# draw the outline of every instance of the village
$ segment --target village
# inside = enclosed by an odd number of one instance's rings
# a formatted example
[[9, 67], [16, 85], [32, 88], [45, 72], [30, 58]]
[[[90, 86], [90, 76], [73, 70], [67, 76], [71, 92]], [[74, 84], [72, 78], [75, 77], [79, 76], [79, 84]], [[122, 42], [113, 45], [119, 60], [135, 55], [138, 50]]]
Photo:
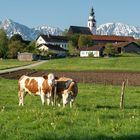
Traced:
[[[95, 9], [91, 8], [88, 19], [87, 23], [87, 27], [77, 26], [70, 26], [69, 29], [66, 29], [61, 36], [48, 34], [42, 34], [40, 33], [36, 39], [36, 40], [31, 41], [25, 40], [23, 40], [21, 35], [20, 34], [16, 34], [12, 36], [9, 40], [8, 46], [1, 50], [3, 50], [0, 54], [0, 58], [12, 58], [17, 59], [21, 61], [44, 60], [42, 59], [63, 58], [68, 56], [85, 57], [94, 57], [98, 58], [103, 57], [108, 57], [119, 56], [120, 54], [127, 53], [132, 53], [139, 54], [140, 52], [140, 40], [135, 38], [131, 36], [127, 36], [107, 35], [97, 35], [96, 32], [96, 22], [94, 10]], [[6, 51], [7, 53], [4, 52]]]
[[[140, 52], [140, 48], [139, 44], [140, 40], [134, 38], [130, 36], [126, 36], [106, 35], [96, 35], [96, 21], [93, 8], [91, 8], [88, 19], [87, 23], [87, 27], [75, 26], [70, 26], [68, 30], [65, 31], [63, 36], [46, 35], [40, 34], [36, 40], [35, 43], [36, 47], [39, 51], [40, 53], [39, 54], [42, 59], [45, 58], [60, 58], [68, 56], [92, 57], [94, 57], [114, 56], [118, 54], [125, 53], [134, 53], [139, 54]], [[32, 54], [28, 53], [20, 53], [22, 54], [18, 55], [18, 59], [21, 60], [27, 59], [27, 57], [31, 60], [38, 59], [39, 57], [36, 58], [36, 56]]]

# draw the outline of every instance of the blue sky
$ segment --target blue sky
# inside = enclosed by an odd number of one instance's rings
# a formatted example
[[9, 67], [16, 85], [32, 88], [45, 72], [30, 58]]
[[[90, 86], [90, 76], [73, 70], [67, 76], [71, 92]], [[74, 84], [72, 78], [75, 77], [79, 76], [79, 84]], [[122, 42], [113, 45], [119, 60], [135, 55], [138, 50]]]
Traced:
[[62, 29], [69, 28], [70, 25], [85, 26], [87, 25], [87, 21], [90, 10], [93, 5], [95, 12], [95, 16], [97, 21], [97, 25], [98, 25], [109, 22], [121, 22], [123, 23], [140, 27], [140, 0], [0, 0], [0, 19], [1, 21], [7, 18], [11, 19], [17, 22], [28, 26], [29, 27], [35, 27], [39, 25], [47, 25], [56, 27], [60, 27]]

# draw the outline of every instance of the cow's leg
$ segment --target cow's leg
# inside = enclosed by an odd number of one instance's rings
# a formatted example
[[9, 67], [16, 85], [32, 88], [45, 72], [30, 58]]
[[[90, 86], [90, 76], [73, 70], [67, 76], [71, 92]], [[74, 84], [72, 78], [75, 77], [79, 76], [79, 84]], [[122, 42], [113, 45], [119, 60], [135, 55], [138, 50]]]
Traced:
[[19, 93], [18, 97], [19, 95], [19, 106], [22, 105], [23, 106], [24, 105], [23, 100], [24, 102], [24, 98], [25, 96], [23, 91], [19, 91], [18, 95]]
[[50, 101], [53, 105], [53, 100], [50, 92], [49, 94], [48, 92], [47, 97], [47, 105], [50, 105]]
[[73, 103], [74, 102], [70, 101], [70, 108], [72, 108]]
[[[55, 103], [54, 97], [51, 92], [50, 101], [52, 106], [56, 105], [55, 104]], [[48, 100], [48, 102], [49, 102], [49, 101]]]
[[56, 101], [59, 108], [61, 105], [60, 103], [62, 98], [58, 96]]
[[44, 105], [45, 101], [45, 95], [43, 93], [39, 96], [41, 96], [42, 105]]
[[67, 103], [67, 101], [68, 93], [64, 93], [63, 95], [62, 93], [62, 97], [63, 107], [65, 107]]
[[73, 97], [70, 101], [70, 108], [72, 108], [74, 100]]

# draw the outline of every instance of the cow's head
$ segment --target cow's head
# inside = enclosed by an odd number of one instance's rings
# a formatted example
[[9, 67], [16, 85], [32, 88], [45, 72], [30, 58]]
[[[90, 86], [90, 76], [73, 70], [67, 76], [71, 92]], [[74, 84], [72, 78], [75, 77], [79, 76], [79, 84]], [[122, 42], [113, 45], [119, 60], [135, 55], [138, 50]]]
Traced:
[[55, 82], [55, 77], [53, 73], [49, 73], [51, 74], [48, 74], [48, 82], [49, 86], [54, 86]]
[[78, 90], [77, 83], [76, 82], [72, 82], [69, 87], [68, 89], [64, 90], [64, 97], [63, 95], [64, 99], [63, 97], [63, 102], [65, 105], [69, 103], [69, 102], [73, 102], [76, 96], [77, 96]]
[[74, 98], [73, 100], [73, 92], [72, 91], [64, 90], [64, 91], [63, 95], [64, 93], [63, 98], [63, 102], [65, 105], [69, 103], [71, 100], [73, 103]]

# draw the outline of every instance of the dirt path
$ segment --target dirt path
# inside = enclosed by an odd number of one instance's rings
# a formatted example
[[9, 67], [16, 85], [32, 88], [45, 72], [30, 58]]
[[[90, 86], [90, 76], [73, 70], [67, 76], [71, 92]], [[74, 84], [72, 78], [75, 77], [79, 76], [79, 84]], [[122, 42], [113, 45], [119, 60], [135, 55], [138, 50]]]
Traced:
[[33, 64], [28, 65], [15, 68], [8, 69], [2, 70], [0, 70], [0, 74], [11, 72], [12, 72], [25, 69], [34, 67], [42, 64], [47, 62], [47, 60], [43, 60], [45, 61], [39, 61]]
[[[128, 80], [128, 85], [139, 86], [140, 86], [140, 72], [123, 72], [105, 71], [100, 72], [96, 71], [92, 71], [74, 72], [66, 72], [50, 71], [52, 72], [57, 76], [59, 77], [62, 76], [70, 77], [77, 81], [77, 82], [82, 83], [105, 84], [117, 85], [121, 85], [123, 80]], [[0, 76], [5, 78], [12, 79], [19, 79], [19, 77], [23, 75], [23, 74], [31, 76], [42, 76], [42, 75], [50, 73], [51, 72], [45, 71], [39, 71], [27, 69], [23, 69], [25, 70], [14, 71], [16, 72], [11, 72], [0, 74]]]

